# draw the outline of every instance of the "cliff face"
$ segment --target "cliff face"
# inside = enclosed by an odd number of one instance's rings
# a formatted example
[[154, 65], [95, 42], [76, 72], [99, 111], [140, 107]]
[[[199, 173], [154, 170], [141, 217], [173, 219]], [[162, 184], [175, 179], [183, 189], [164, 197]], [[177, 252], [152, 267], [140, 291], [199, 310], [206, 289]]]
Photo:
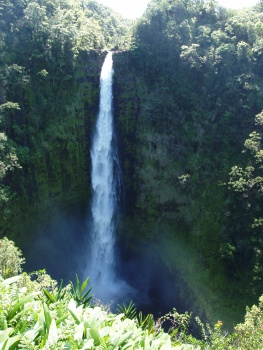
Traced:
[[[201, 76], [191, 76], [178, 60], [178, 65], [172, 68], [178, 74], [162, 75], [162, 69], [169, 70], [169, 66], [164, 67], [147, 61], [148, 73], [142, 68], [144, 56], [138, 57], [134, 52], [114, 54], [114, 96], [115, 116], [121, 160], [124, 177], [126, 211], [122, 222], [120, 243], [123, 259], [127, 264], [126, 273], [136, 280], [136, 274], [130, 266], [141, 260], [140, 275], [146, 275], [145, 288], [153, 289], [149, 281], [155, 273], [159, 276], [158, 288], [173, 290], [175, 294], [167, 296], [168, 304], [192, 310], [214, 322], [222, 318], [229, 327], [242, 318], [242, 302], [236, 303], [237, 296], [245, 283], [239, 276], [233, 257], [224, 253], [224, 249], [231, 246], [233, 240], [230, 233], [231, 219], [227, 214], [229, 202], [227, 188], [223, 183], [227, 178], [231, 166], [239, 157], [244, 139], [243, 131], [249, 128], [251, 112], [242, 121], [243, 129], [236, 133], [240, 121], [236, 118], [222, 118], [215, 122], [213, 115], [218, 112], [204, 103], [207, 96], [199, 96], [199, 91], [195, 85]], [[242, 300], [246, 305], [251, 299], [251, 294]], [[243, 106], [234, 106], [244, 115]], [[233, 135], [238, 136], [234, 145]], [[181, 85], [188, 86], [188, 90], [184, 90]], [[148, 264], [142, 256], [147, 256]], [[151, 75], [151, 68], [156, 74]], [[225, 109], [232, 108], [226, 104]], [[180, 86], [180, 75], [183, 80]], [[159, 277], [165, 275], [166, 280]]]
[[[194, 254], [189, 237], [192, 228], [193, 216], [191, 204], [191, 196], [184, 183], [189, 180], [187, 176], [180, 178], [184, 173], [186, 167], [183, 161], [184, 146], [180, 141], [178, 122], [180, 116], [174, 115], [173, 124], [167, 133], [166, 98], [161, 101], [153, 86], [149, 86], [143, 76], [137, 71], [132, 54], [123, 52], [114, 55], [114, 110], [124, 182], [126, 211], [122, 221], [120, 242], [122, 257], [127, 266], [124, 270], [139, 286], [142, 282], [135, 272], [140, 260], [140, 275], [144, 280], [144, 289], [155, 294], [154, 289], [163, 289], [163, 300], [157, 301], [163, 305], [175, 306], [183, 311], [188, 307], [202, 313], [205, 309], [200, 305], [205, 301], [199, 300], [193, 303], [193, 299], [203, 299], [193, 292], [199, 282], [191, 277], [196, 274], [194, 267], [202, 268], [201, 260], [197, 266], [198, 255], [192, 260]], [[170, 151], [174, 144], [177, 144], [175, 152]], [[155, 280], [155, 287], [151, 284], [151, 280]], [[136, 267], [130, 269], [131, 264]], [[157, 282], [154, 277], [159, 276]]]
[[[81, 259], [86, 232], [86, 219], [91, 196], [90, 179], [90, 147], [94, 124], [99, 105], [99, 79], [101, 67], [106, 53], [90, 52], [80, 52], [70, 78], [61, 80], [57, 79], [53, 82], [47, 78], [36, 91], [28, 86], [24, 104], [35, 108], [40, 118], [47, 118], [34, 134], [28, 133], [28, 140], [24, 141], [24, 146], [30, 145], [28, 158], [23, 158], [23, 168], [16, 171], [9, 180], [17, 194], [9, 206], [5, 219], [1, 224], [3, 233], [14, 239], [23, 250], [26, 256], [29, 270], [45, 267], [54, 277], [61, 278], [61, 265], [66, 272], [67, 277], [81, 269]], [[174, 305], [181, 305], [183, 311], [189, 303], [183, 298], [179, 299], [179, 294], [183, 291], [194, 288], [186, 275], [193, 272], [184, 269], [191, 246], [186, 242], [192, 218], [189, 205], [189, 199], [177, 177], [183, 172], [183, 166], [169, 148], [169, 142], [177, 142], [177, 133], [166, 135], [165, 118], [156, 122], [154, 115], [154, 98], [149, 87], [134, 65], [131, 55], [127, 52], [114, 53], [114, 115], [116, 134], [124, 183], [123, 213], [119, 230], [119, 240], [120, 254], [125, 266], [129, 266], [127, 278], [141, 286], [147, 282], [150, 294], [159, 295], [162, 304], [166, 304], [167, 310]], [[159, 287], [154, 286], [154, 274], [158, 274], [160, 283], [169, 287], [170, 293], [167, 301], [167, 293], [162, 294]], [[135, 268], [140, 262], [144, 265], [142, 271], [144, 278], [134, 276]], [[38, 94], [45, 95], [46, 102], [45, 106], [36, 106], [36, 102]], [[29, 119], [32, 112], [29, 107], [20, 118]]]
[[[238, 291], [244, 284], [234, 270], [240, 268], [221, 252], [231, 239], [227, 232], [230, 222], [225, 199], [228, 190], [221, 183], [226, 180], [230, 167], [239, 153], [243, 142], [243, 130], [234, 143], [233, 138], [240, 121], [225, 112], [220, 120], [215, 122], [214, 104], [210, 109], [201, 98], [191, 75], [181, 66], [176, 66], [176, 76], [159, 74], [151, 75], [151, 68], [157, 73], [158, 68], [143, 55], [138, 57], [135, 52], [118, 52], [113, 55], [114, 65], [114, 118], [125, 192], [123, 213], [118, 232], [118, 245], [123, 264], [119, 271], [131, 281], [146, 289], [169, 307], [176, 306], [203, 314], [212, 322], [223, 319], [230, 324], [239, 317], [244, 305], [236, 302]], [[17, 194], [5, 212], [5, 219], [1, 224], [3, 233], [14, 239], [25, 252], [29, 262], [29, 267], [40, 268], [46, 267], [55, 277], [60, 278], [61, 266], [70, 274], [80, 269], [85, 231], [85, 221], [90, 200], [90, 149], [93, 127], [99, 104], [99, 76], [105, 53], [92, 51], [80, 53], [70, 74], [54, 78], [41, 76], [36, 90], [32, 81], [24, 92], [24, 107], [19, 118], [27, 120], [28, 131], [22, 139], [22, 153], [23, 167], [7, 179]], [[252, 122], [244, 118], [242, 125], [246, 128]], [[184, 76], [184, 86], [179, 85], [180, 77]], [[228, 274], [228, 265], [234, 271]], [[236, 106], [237, 110], [243, 111], [243, 107]], [[37, 128], [33, 128], [32, 123], [38, 123]], [[159, 280], [157, 286], [155, 279], [157, 275]], [[142, 67], [147, 62], [147, 70]], [[200, 80], [201, 71], [196, 79]], [[73, 257], [68, 263], [68, 256]], [[163, 293], [164, 289], [171, 292]]]
[[[3, 235], [7, 234], [11, 238], [15, 239], [22, 249], [30, 249], [30, 243], [36, 234], [43, 235], [48, 226], [47, 222], [52, 222], [58, 211], [66, 215], [73, 212], [77, 215], [85, 216], [90, 195], [90, 144], [92, 136], [94, 120], [98, 111], [99, 101], [99, 79], [101, 67], [105, 54], [94, 51], [79, 53], [72, 75], [67, 78], [63, 76], [53, 82], [46, 78], [38, 89], [34, 91], [33, 82], [27, 88], [27, 92], [24, 96], [24, 106], [20, 118], [29, 120], [38, 114], [40, 119], [45, 119], [35, 132], [30, 135], [30, 129], [23, 141], [23, 152], [27, 151], [27, 156], [22, 158], [22, 169], [19, 169], [8, 178], [8, 180], [16, 194], [5, 211], [5, 220], [1, 223]], [[45, 98], [45, 106], [35, 104], [39, 94]]]
[[[218, 8], [213, 2], [209, 4], [186, 1], [164, 1], [159, 6], [153, 1], [136, 27], [134, 44], [130, 51], [116, 56], [115, 75], [115, 102], [125, 186], [127, 190], [127, 210], [122, 229], [125, 239], [123, 244], [127, 250], [136, 252], [144, 242], [143, 251], [150, 256], [157, 254], [170, 274], [175, 290], [179, 290], [180, 300], [191, 305], [189, 309], [203, 313], [211, 320], [223, 319], [230, 325], [240, 317], [240, 312], [246, 305], [256, 301], [262, 290], [262, 253], [261, 234], [252, 218], [258, 217], [263, 198], [248, 185], [249, 189], [241, 194], [236, 186], [242, 186], [249, 168], [253, 162], [248, 150], [251, 140], [246, 143], [246, 152], [242, 152], [247, 137], [253, 138], [252, 130], [258, 130], [261, 136], [260, 126], [254, 126], [254, 118], [262, 109], [262, 78], [259, 72], [261, 60], [257, 52], [261, 38], [257, 28], [262, 16], [259, 8], [233, 13]], [[236, 174], [234, 186], [230, 184], [230, 171], [236, 164], [241, 174]], [[258, 152], [261, 146], [257, 142]]]
[[140, 98], [140, 82], [131, 65], [128, 52], [118, 52], [113, 55], [114, 69], [114, 81], [113, 92], [114, 96], [113, 100], [114, 106], [114, 116], [116, 135], [119, 151], [121, 166], [124, 174], [125, 204], [125, 216], [132, 217], [135, 211], [136, 205], [137, 185], [135, 177], [135, 172], [137, 160], [138, 127], [139, 123], [141, 103]]

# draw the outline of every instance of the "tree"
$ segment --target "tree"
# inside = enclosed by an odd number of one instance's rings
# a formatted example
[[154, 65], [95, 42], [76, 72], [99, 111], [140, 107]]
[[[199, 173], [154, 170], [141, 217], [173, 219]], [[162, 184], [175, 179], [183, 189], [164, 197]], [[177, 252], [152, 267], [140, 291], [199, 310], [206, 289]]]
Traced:
[[230, 174], [229, 188], [233, 190], [237, 193], [237, 201], [239, 201], [239, 211], [240, 221], [243, 223], [242, 232], [238, 232], [238, 237], [235, 238], [238, 246], [244, 251], [249, 258], [246, 262], [247, 270], [250, 271], [252, 283], [252, 290], [257, 293], [261, 290], [263, 282], [262, 280], [263, 248], [262, 229], [263, 231], [263, 214], [262, 210], [263, 206], [263, 149], [262, 145], [263, 127], [263, 111], [255, 116], [256, 131], [251, 132], [248, 139], [244, 142], [245, 150], [242, 152], [247, 155], [246, 166], [236, 166], [232, 167]]
[[[17, 157], [15, 153], [15, 149], [11, 146], [5, 133], [1, 132], [0, 133], [0, 180], [4, 180], [3, 179], [8, 171], [13, 169], [17, 167], [17, 168], [21, 167], [19, 166]], [[5, 114], [11, 111], [20, 109], [17, 103], [7, 102], [7, 103], [0, 105], [0, 121], [3, 121], [3, 116], [4, 118]], [[0, 187], [1, 189], [1, 184]]]
[[15, 246], [14, 242], [5, 237], [2, 239], [0, 239], [0, 273], [3, 278], [7, 278], [13, 276], [14, 276], [22, 272], [22, 268], [21, 265], [25, 263], [25, 259], [22, 257], [22, 253], [20, 249]]
[[248, 165], [245, 167], [241, 167], [235, 166], [231, 168], [229, 185], [237, 192], [241, 193], [243, 198], [246, 200], [248, 210], [253, 212], [253, 219], [252, 228], [259, 226], [263, 226], [263, 213], [261, 213], [261, 204], [263, 197], [263, 152], [262, 143], [263, 121], [263, 111], [255, 116], [255, 124], [258, 130], [250, 133], [249, 137], [244, 144], [246, 150], [242, 152], [248, 154]]

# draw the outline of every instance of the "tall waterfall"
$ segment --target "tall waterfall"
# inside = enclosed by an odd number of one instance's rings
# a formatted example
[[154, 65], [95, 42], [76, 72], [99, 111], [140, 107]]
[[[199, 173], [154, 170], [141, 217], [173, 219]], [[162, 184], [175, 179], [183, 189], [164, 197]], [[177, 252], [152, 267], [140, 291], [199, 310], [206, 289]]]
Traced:
[[113, 123], [112, 100], [112, 89], [113, 67], [112, 54], [110, 51], [106, 57], [102, 69], [100, 79], [100, 103], [95, 132], [91, 152], [92, 173], [91, 174], [93, 194], [92, 205], [91, 209], [92, 213], [91, 252], [91, 269], [90, 273], [94, 287], [95, 295], [104, 300], [105, 288], [109, 288], [114, 283], [115, 277], [114, 255], [115, 239], [115, 234], [114, 215], [116, 207], [116, 181], [114, 177], [114, 163], [115, 153], [113, 139]]

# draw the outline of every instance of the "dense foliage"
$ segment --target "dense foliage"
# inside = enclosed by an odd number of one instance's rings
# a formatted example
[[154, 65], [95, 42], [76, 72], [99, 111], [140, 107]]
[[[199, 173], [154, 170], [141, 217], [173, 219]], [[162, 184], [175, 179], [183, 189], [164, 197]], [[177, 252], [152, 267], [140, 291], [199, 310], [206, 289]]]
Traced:
[[[228, 326], [242, 314], [245, 306], [254, 303], [262, 293], [263, 244], [262, 239], [262, 127], [263, 91], [262, 68], [263, 47], [262, 0], [255, 8], [239, 11], [230, 11], [218, 6], [215, 0], [152, 0], [144, 16], [138, 21], [132, 34], [132, 24], [95, 1], [51, 0], [9, 0], [0, 4], [0, 236], [7, 234], [29, 248], [38, 223], [43, 231], [49, 224], [54, 201], [59, 209], [79, 202], [86, 208], [90, 193], [90, 140], [99, 97], [99, 73], [106, 49], [121, 51], [115, 54], [114, 104], [127, 202], [122, 234], [128, 251], [146, 241], [144, 252], [154, 246], [172, 277], [176, 270], [186, 290], [185, 303], [214, 321], [225, 314], [229, 319]], [[8, 269], [1, 272], [8, 275]]]
[[9, 240], [5, 237], [4, 238], [0, 240], [0, 275], [4, 277], [5, 278], [13, 276], [18, 274], [22, 272], [22, 270], [21, 266], [25, 261], [26, 260], [22, 257], [22, 253], [14, 244], [14, 242]]
[[[62, 192], [62, 187], [77, 188], [80, 182], [79, 178], [88, 173], [86, 155], [89, 144], [89, 138], [79, 146], [77, 141], [90, 131], [95, 110], [98, 104], [98, 87], [100, 62], [104, 55], [103, 50], [112, 49], [126, 49], [130, 43], [130, 22], [123, 19], [117, 14], [94, 1], [65, 1], [55, 0], [47, 1], [19, 0], [1, 2], [0, 11], [0, 176], [1, 183], [0, 194], [1, 229], [7, 232], [7, 226], [10, 222], [10, 217], [20, 216], [19, 208], [28, 208], [38, 202], [48, 202]], [[63, 170], [58, 164], [60, 158], [63, 158]], [[21, 204], [14, 204], [17, 200]]]
[[[134, 313], [132, 319], [127, 310], [117, 315], [113, 314], [103, 306], [93, 305], [90, 294], [91, 289], [87, 290], [88, 278], [81, 285], [77, 276], [76, 284], [70, 283], [67, 287], [60, 286], [43, 271], [39, 271], [30, 275], [25, 274], [19, 275], [3, 280], [0, 275], [0, 349], [7, 349], [70, 349], [160, 349], [167, 350], [173, 348], [169, 335], [164, 333], [160, 328], [155, 331], [152, 323], [141, 317], [137, 319]], [[21, 270], [21, 265], [17, 261], [17, 257], [21, 255], [20, 251], [14, 246], [13, 242], [4, 238], [0, 243], [1, 248], [3, 244], [7, 250], [16, 249], [16, 253], [9, 257], [9, 264], [17, 265], [17, 271]], [[5, 260], [0, 259], [0, 270], [5, 272], [7, 264]], [[33, 281], [32, 276], [36, 276], [38, 278]]]
[[[43, 286], [43, 273], [38, 281], [32, 282], [27, 275], [14, 277], [1, 282], [1, 319], [0, 346], [5, 349], [23, 348], [28, 349], [148, 349], [163, 349], [167, 350], [172, 348], [169, 335], [162, 332], [158, 332], [154, 334], [140, 328], [137, 322], [124, 317], [124, 314], [114, 315], [98, 306], [78, 304], [67, 285], [64, 290], [63, 295], [56, 300], [53, 296], [57, 294], [57, 288], [53, 286]], [[49, 292], [44, 288], [49, 287]], [[50, 297], [47, 301], [46, 294]], [[48, 300], [52, 300], [52, 302], [47, 303]]]
[[[194, 293], [193, 300], [199, 299], [208, 313], [207, 300], [211, 300], [211, 304], [225, 302], [232, 310], [237, 310], [236, 295], [242, 295], [243, 306], [258, 298], [262, 291], [262, 229], [259, 219], [262, 215], [261, 175], [260, 153], [253, 159], [247, 153], [242, 155], [243, 145], [249, 134], [254, 131], [254, 117], [263, 109], [262, 96], [263, 87], [262, 72], [262, 10], [260, 6], [240, 11], [228, 10], [218, 6], [215, 1], [166, 0], [160, 1], [153, 0], [137, 25], [133, 46], [126, 58], [130, 63], [129, 67], [136, 78], [128, 82], [121, 80], [116, 67], [116, 78], [119, 83], [118, 92], [137, 89], [130, 105], [127, 96], [116, 97], [118, 116], [121, 120], [120, 131], [129, 137], [124, 140], [123, 165], [129, 171], [135, 163], [133, 178], [127, 176], [125, 186], [129, 191], [129, 198], [132, 202], [128, 214], [132, 220], [131, 236], [137, 231], [139, 241], [141, 236], [161, 241], [170, 240], [163, 248], [162, 255], [170, 269], [179, 269], [182, 278]], [[254, 173], [247, 174], [247, 182], [256, 179], [256, 184], [250, 184], [237, 193], [231, 184], [237, 177], [231, 167], [246, 169], [256, 162]], [[251, 134], [245, 146], [253, 153], [260, 151], [261, 130]], [[193, 256], [197, 264], [195, 269], [189, 267], [187, 255]], [[116, 66], [121, 66], [121, 57], [116, 57]], [[251, 150], [251, 142], [260, 148]], [[122, 98], [128, 105], [127, 113]], [[204, 293], [203, 285], [208, 286]]]
[[[187, 330], [190, 317], [187, 313], [181, 315], [174, 311], [160, 317], [155, 323], [151, 314], [144, 317], [141, 313], [137, 314], [132, 302], [127, 306], [119, 306], [118, 314], [114, 314], [98, 301], [95, 305], [90, 294], [91, 290], [86, 291], [88, 278], [81, 285], [77, 277], [76, 284], [71, 283], [64, 287], [53, 280], [42, 270], [29, 275], [25, 273], [4, 279], [0, 276], [0, 349], [19, 349], [106, 349], [110, 350], [157, 349], [163, 350], [176, 349], [188, 350], [215, 349], [252, 349], [259, 350], [263, 340], [263, 300], [261, 296], [259, 305], [247, 310], [245, 322], [236, 326], [232, 334], [225, 333], [222, 329], [223, 324], [220, 320], [213, 328], [198, 321], [203, 333], [203, 340], [198, 340], [188, 334]], [[20, 268], [15, 256], [21, 254], [12, 242], [4, 238], [0, 243], [18, 251], [10, 260]], [[168, 322], [171, 327], [168, 334], [162, 330], [163, 324]], [[0, 261], [0, 271], [6, 266], [5, 262]]]

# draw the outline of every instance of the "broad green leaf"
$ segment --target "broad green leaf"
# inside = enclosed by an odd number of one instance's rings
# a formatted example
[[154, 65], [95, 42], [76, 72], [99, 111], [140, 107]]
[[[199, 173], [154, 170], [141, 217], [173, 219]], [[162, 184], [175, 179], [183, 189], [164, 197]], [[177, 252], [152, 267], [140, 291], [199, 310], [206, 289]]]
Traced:
[[57, 343], [58, 337], [57, 329], [55, 320], [53, 319], [52, 318], [51, 324], [49, 329], [48, 340], [47, 338], [48, 343], [53, 345]]
[[105, 347], [105, 349], [110, 350], [114, 350], [117, 348], [113, 345], [105, 345], [108, 347]]
[[68, 314], [67, 314], [63, 316], [62, 316], [58, 319], [56, 320], [56, 324], [57, 326], [62, 322], [68, 317]]
[[28, 321], [26, 320], [24, 321], [23, 321], [20, 327], [19, 332], [20, 334], [24, 333], [24, 332], [28, 325]]
[[94, 339], [94, 343], [96, 347], [97, 346], [101, 344], [102, 340], [102, 339], [99, 334], [98, 330], [94, 328], [92, 328], [89, 330], [90, 336]]
[[44, 294], [45, 294], [49, 301], [53, 303], [54, 301], [55, 303], [55, 298], [54, 297], [48, 290], [44, 289], [43, 290]]
[[112, 343], [116, 346], [122, 346], [125, 342], [133, 333], [133, 331], [128, 331], [130, 332], [127, 332], [119, 337], [119, 338]]
[[71, 315], [79, 326], [80, 322], [80, 321], [73, 311], [70, 309], [67, 310], [69, 311]]
[[2, 285], [5, 287], [20, 280], [22, 277], [22, 275], [17, 275], [19, 276], [14, 276], [9, 278], [2, 281], [1, 284]]
[[130, 343], [125, 345], [120, 349], [125, 350], [133, 350], [135, 347], [135, 341], [131, 341], [133, 342], [128, 342]]
[[45, 324], [46, 327], [49, 331], [51, 323], [52, 319], [48, 306], [47, 306], [45, 302], [43, 306], [44, 308], [44, 310]]
[[63, 287], [63, 280], [61, 280], [60, 287], [59, 285], [58, 291], [55, 298], [56, 301], [63, 299], [66, 293], [66, 288], [62, 293]]
[[82, 321], [80, 324], [75, 327], [74, 341], [75, 340], [81, 340], [83, 338], [84, 328], [84, 324]]
[[16, 335], [18, 336], [11, 337], [9, 338], [5, 344], [5, 346], [0, 350], [16, 350], [17, 348], [17, 344], [21, 339], [21, 335]]
[[25, 332], [24, 335], [26, 338], [32, 341], [35, 339], [39, 332], [42, 327], [37, 328], [39, 329], [31, 329]]
[[79, 279], [77, 273], [76, 276], [76, 291], [79, 292], [80, 288], [79, 289], [80, 285]]
[[13, 328], [8, 328], [8, 329], [1, 331], [0, 332], [0, 344], [4, 342], [8, 339], [9, 335], [13, 330]]
[[40, 331], [40, 335], [43, 336], [45, 335], [45, 323], [44, 312], [43, 307], [42, 309], [38, 316], [38, 320], [34, 327], [34, 329], [39, 329]]
[[82, 348], [83, 350], [94, 349], [94, 339], [88, 339], [90, 340], [86, 340], [84, 344], [84, 347]]
[[81, 288], [81, 292], [85, 292], [84, 291], [88, 283], [89, 279], [90, 278], [86, 278], [86, 279], [82, 284]]
[[7, 318], [9, 320], [11, 320], [16, 313], [21, 307], [32, 299], [36, 296], [40, 294], [40, 292], [36, 292], [29, 295], [27, 295], [20, 300], [20, 301], [16, 303], [12, 310], [8, 313]]
[[147, 335], [143, 336], [143, 337], [140, 343], [143, 349], [146, 350], [150, 349], [150, 343], [148, 335]]
[[69, 309], [73, 311], [76, 311], [77, 307], [76, 308], [76, 303], [74, 299], [70, 299], [68, 306], [68, 310]]

